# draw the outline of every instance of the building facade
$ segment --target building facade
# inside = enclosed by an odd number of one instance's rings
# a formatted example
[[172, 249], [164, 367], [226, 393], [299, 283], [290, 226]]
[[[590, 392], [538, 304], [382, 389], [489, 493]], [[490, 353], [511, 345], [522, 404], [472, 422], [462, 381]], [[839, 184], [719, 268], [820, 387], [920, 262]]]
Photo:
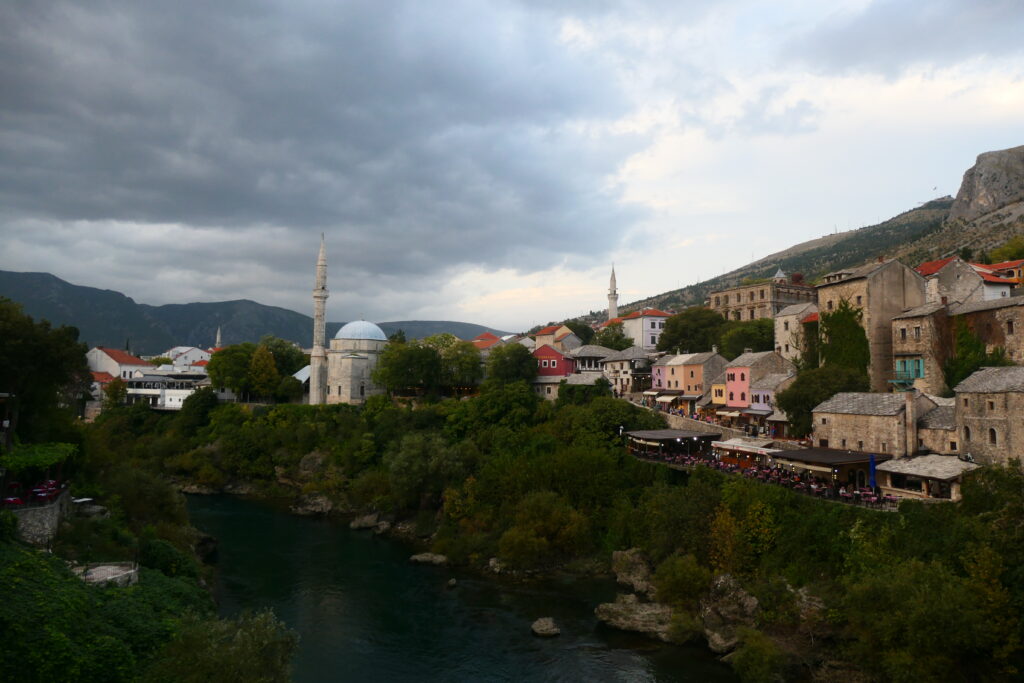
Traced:
[[755, 284], [744, 285], [710, 293], [706, 305], [728, 320], [744, 321], [765, 318], [773, 318], [781, 311], [790, 305], [812, 303], [816, 301], [815, 288], [804, 284], [801, 276], [795, 275], [789, 279], [780, 269], [771, 280]]

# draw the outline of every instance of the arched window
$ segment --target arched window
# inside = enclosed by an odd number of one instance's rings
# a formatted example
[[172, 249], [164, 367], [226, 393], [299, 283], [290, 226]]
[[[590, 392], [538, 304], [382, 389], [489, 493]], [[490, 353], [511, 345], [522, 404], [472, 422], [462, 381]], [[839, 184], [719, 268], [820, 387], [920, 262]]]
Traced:
[[964, 433], [965, 441], [971, 441], [971, 432], [970, 427], [965, 426], [964, 429]]
[[734, 394], [733, 392], [729, 392], [729, 400], [733, 400], [734, 398]]
[[745, 373], [743, 373], [741, 372], [740, 376], [740, 380], [743, 381], [745, 381]]
[[988, 432], [989, 439], [989, 443], [994, 445], [997, 444], [997, 433], [994, 428], [990, 428]]
[[742, 401], [746, 401], [745, 392], [741, 392], [741, 396], [740, 400]]

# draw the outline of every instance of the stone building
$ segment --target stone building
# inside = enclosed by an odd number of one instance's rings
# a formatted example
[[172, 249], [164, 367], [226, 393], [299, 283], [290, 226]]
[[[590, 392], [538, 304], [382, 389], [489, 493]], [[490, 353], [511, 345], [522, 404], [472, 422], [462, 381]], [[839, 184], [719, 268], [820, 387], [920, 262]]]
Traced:
[[945, 388], [943, 365], [950, 356], [953, 342], [952, 326], [947, 307], [941, 301], [914, 308], [894, 317], [891, 324], [893, 365], [893, 376], [890, 382], [896, 391], [914, 389], [931, 394], [942, 394]]
[[960, 451], [960, 441], [957, 431], [954, 398], [942, 398], [935, 396], [928, 396], [938, 406], [918, 418], [917, 440], [918, 452], [923, 453], [958, 455]]
[[347, 323], [336, 334], [327, 353], [327, 372], [326, 403], [331, 404], [339, 403], [362, 404], [368, 397], [385, 393], [383, 388], [373, 382], [371, 375], [388, 340], [383, 331], [374, 323], [360, 320]]
[[1024, 448], [1024, 366], [984, 368], [976, 372], [955, 387], [956, 401], [955, 406], [956, 422], [963, 452], [982, 464], [1007, 464], [1011, 458], [1020, 458]]
[[619, 396], [642, 391], [650, 387], [651, 377], [650, 361], [646, 351], [636, 345], [606, 357], [601, 361], [602, 369], [605, 377], [610, 383], [614, 392]]
[[834, 311], [844, 299], [863, 312], [861, 323], [865, 330], [871, 354], [869, 373], [872, 390], [880, 392], [888, 391], [893, 372], [892, 320], [903, 312], [925, 304], [925, 280], [915, 271], [896, 260], [881, 260], [858, 268], [833, 272], [826, 275], [817, 289], [819, 310], [823, 316]]
[[723, 316], [726, 320], [752, 320], [764, 318], [772, 318], [789, 305], [816, 302], [815, 288], [804, 284], [801, 276], [795, 275], [789, 279], [780, 269], [770, 281], [730, 288], [713, 292], [709, 295], [706, 305]]
[[894, 495], [905, 498], [931, 499], [957, 501], [961, 499], [961, 486], [963, 475], [980, 467], [976, 464], [952, 457], [933, 454], [887, 461], [877, 466], [877, 478], [879, 487], [884, 495]]
[[892, 393], [842, 392], [816, 406], [812, 412], [813, 438], [815, 446], [885, 454], [897, 457], [915, 454], [918, 450], [918, 417], [936, 408], [936, 403], [930, 397], [912, 392]]
[[926, 279], [927, 301], [936, 302], [943, 299], [962, 303], [992, 300], [1009, 297], [1015, 281], [997, 275], [990, 266], [968, 263], [955, 256], [920, 264], [914, 270]]
[[774, 329], [775, 351], [784, 358], [792, 362], [796, 362], [804, 351], [806, 347], [806, 335], [803, 322], [809, 315], [818, 313], [818, 309], [816, 303], [807, 302], [789, 305], [777, 313], [774, 319]]
[[1011, 297], [1006, 299], [949, 305], [949, 315], [962, 318], [968, 326], [985, 344], [987, 352], [999, 347], [1004, 349], [1008, 358], [1017, 364], [1024, 361], [1024, 297]]

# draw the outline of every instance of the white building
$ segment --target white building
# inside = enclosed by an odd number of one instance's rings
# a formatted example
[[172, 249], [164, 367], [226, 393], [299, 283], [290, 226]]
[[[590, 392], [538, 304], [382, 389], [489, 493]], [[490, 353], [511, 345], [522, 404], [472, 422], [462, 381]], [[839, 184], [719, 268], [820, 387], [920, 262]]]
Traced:
[[384, 390], [372, 381], [371, 374], [388, 340], [384, 332], [374, 323], [360, 320], [347, 323], [335, 335], [326, 354], [327, 364], [326, 403], [331, 404], [338, 403], [361, 404], [370, 396], [382, 394]]
[[174, 367], [190, 367], [202, 361], [209, 362], [212, 355], [210, 351], [191, 346], [176, 346], [161, 354], [162, 357], [170, 358]]
[[85, 354], [90, 371], [100, 373], [107, 373], [116, 379], [128, 380], [135, 372], [146, 372], [153, 371], [154, 367], [148, 362], [125, 351], [99, 346], [91, 349]]

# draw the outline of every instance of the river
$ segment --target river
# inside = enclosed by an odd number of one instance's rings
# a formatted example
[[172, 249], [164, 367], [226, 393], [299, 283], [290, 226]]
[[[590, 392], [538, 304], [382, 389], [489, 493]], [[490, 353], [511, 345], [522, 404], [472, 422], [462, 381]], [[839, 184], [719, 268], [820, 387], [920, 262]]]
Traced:
[[[401, 542], [350, 529], [342, 522], [293, 516], [269, 504], [225, 496], [190, 496], [188, 505], [193, 525], [219, 538], [215, 592], [221, 614], [228, 617], [247, 609], [270, 608], [301, 637], [292, 672], [295, 682], [344, 681], [734, 681], [731, 671], [703, 648], [668, 646], [601, 626], [592, 615], [596, 603], [613, 600], [616, 588], [610, 581], [561, 579], [527, 585], [484, 578], [443, 568], [413, 565], [407, 562], [411, 549]], [[563, 632], [557, 639], [539, 639], [529, 633], [533, 619], [551, 615]], [[454, 576], [458, 586], [449, 589], [446, 582]]]

